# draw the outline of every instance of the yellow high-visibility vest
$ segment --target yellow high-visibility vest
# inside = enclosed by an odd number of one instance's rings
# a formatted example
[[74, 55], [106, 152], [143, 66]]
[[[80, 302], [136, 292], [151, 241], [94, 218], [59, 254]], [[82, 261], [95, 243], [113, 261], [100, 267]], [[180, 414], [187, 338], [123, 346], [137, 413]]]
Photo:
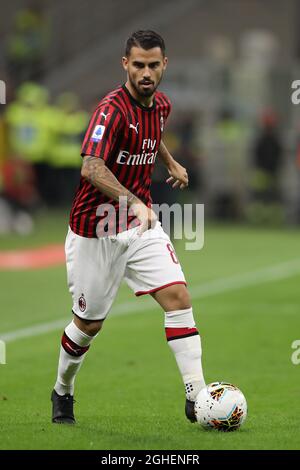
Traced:
[[32, 106], [16, 101], [8, 106], [6, 114], [6, 120], [8, 124], [8, 128], [9, 146], [13, 154], [22, 158], [32, 163], [42, 162], [46, 160], [48, 151], [52, 144], [51, 122], [53, 119], [53, 113], [50, 107], [46, 105], [39, 107]]
[[80, 155], [82, 142], [88, 123], [88, 114], [83, 111], [77, 111], [72, 113], [68, 113], [58, 108], [55, 111], [55, 118], [52, 123], [53, 141], [50, 150], [49, 158], [48, 162], [53, 166], [58, 167], [63, 167], [76, 168], [80, 167], [82, 163], [82, 159]]

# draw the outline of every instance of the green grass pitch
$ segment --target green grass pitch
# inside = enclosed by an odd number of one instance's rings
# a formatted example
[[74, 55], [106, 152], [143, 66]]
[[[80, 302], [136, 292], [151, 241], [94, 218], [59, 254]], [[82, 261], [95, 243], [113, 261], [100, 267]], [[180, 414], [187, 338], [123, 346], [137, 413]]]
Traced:
[[[299, 289], [300, 271], [280, 279], [263, 281], [206, 295], [196, 295], [193, 301], [194, 315], [202, 337], [203, 363], [206, 381], [225, 380], [236, 384], [242, 389], [248, 401], [249, 415], [243, 428], [235, 433], [222, 433], [205, 431], [187, 421], [184, 415], [184, 391], [174, 358], [165, 341], [163, 325], [163, 313], [145, 298], [135, 298], [125, 285], [121, 289], [115, 305], [131, 302], [134, 307], [131, 312], [110, 317], [92, 346], [76, 380], [76, 411], [77, 425], [73, 427], [53, 425], [50, 421], [50, 394], [55, 380], [61, 329], [29, 338], [15, 340], [7, 344], [7, 365], [0, 365], [0, 449], [192, 449], [300, 449], [299, 405], [300, 393], [300, 365], [294, 365], [291, 360], [293, 340], [300, 339]], [[299, 230], [269, 229], [256, 229], [239, 226], [208, 226], [205, 231], [205, 247], [199, 252], [185, 252], [183, 242], [176, 243], [177, 254], [180, 259], [190, 287], [204, 286], [216, 279], [224, 280], [292, 260], [299, 259]], [[0, 328], [1, 334], [38, 324], [65, 318], [67, 323], [71, 305], [66, 285], [64, 266], [55, 268], [15, 272], [0, 272], [1, 292], [1, 309]], [[38, 245], [48, 242], [63, 242], [66, 221], [62, 215], [55, 214], [39, 221], [36, 234], [28, 239], [9, 237], [0, 239], [1, 249]]]

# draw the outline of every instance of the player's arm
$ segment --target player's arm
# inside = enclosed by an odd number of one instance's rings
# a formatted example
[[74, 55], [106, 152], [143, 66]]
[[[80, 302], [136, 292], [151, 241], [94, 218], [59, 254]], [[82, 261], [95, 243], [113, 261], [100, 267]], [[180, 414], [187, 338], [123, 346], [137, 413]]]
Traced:
[[81, 175], [95, 187], [108, 197], [118, 202], [120, 197], [126, 197], [128, 206], [131, 208], [133, 214], [137, 217], [141, 224], [140, 230], [140, 234], [146, 230], [154, 226], [157, 219], [156, 215], [152, 209], [147, 207], [143, 202], [122, 185], [106, 165], [103, 159], [96, 157], [87, 155], [83, 157], [83, 162], [81, 171]]
[[162, 160], [166, 167], [170, 176], [166, 181], [167, 183], [172, 184], [172, 188], [180, 187], [180, 189], [185, 189], [188, 185], [188, 177], [187, 170], [175, 160], [169, 152], [162, 140], [159, 147], [159, 155], [161, 160]]

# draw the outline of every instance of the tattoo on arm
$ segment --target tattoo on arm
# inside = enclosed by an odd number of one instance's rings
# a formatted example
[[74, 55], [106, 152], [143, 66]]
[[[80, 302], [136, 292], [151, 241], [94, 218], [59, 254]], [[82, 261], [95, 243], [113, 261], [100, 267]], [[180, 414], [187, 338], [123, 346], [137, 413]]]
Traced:
[[100, 158], [95, 157], [91, 156], [84, 156], [83, 163], [81, 173], [84, 178], [88, 181], [101, 192], [110, 198], [114, 199], [117, 202], [120, 196], [127, 197], [128, 206], [131, 206], [132, 204], [141, 203], [139, 199], [120, 183], [114, 175], [105, 164], [105, 162]]

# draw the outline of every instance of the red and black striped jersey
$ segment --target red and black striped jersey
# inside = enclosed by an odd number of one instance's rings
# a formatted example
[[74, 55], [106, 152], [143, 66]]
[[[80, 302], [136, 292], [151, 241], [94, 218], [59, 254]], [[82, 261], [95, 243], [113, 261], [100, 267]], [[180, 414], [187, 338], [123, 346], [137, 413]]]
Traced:
[[[151, 177], [161, 140], [162, 133], [171, 108], [170, 102], [166, 95], [161, 92], [155, 91], [152, 107], [145, 107], [132, 97], [124, 84], [105, 96], [99, 104], [93, 114], [84, 138], [81, 155], [89, 155], [103, 159], [108, 167], [122, 185], [150, 207], [152, 202], [150, 193]], [[117, 233], [138, 224], [137, 220], [132, 216], [125, 215], [123, 221], [119, 204], [102, 193], [85, 179], [81, 177], [80, 184], [75, 195], [70, 216], [70, 227], [78, 235], [91, 238], [99, 236], [103, 231], [101, 224], [108, 224], [104, 229], [106, 234]], [[116, 220], [111, 216], [108, 208], [113, 206], [115, 210]]]

